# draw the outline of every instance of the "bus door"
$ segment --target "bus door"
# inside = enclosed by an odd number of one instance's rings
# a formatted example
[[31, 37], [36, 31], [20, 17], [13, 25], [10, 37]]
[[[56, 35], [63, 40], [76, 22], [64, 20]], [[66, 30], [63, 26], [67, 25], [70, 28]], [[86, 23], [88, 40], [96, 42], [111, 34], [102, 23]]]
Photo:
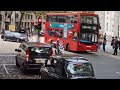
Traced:
[[63, 34], [63, 38], [66, 39], [67, 39], [68, 35], [68, 30], [66, 22], [64, 25]]

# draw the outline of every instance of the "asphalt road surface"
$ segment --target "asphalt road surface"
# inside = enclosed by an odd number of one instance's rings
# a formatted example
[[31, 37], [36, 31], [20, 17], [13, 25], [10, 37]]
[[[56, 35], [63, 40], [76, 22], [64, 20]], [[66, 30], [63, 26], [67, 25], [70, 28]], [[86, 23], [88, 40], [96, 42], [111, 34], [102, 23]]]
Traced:
[[[15, 42], [3, 41], [0, 38], [0, 79], [40, 79], [39, 75], [36, 73], [30, 73], [26, 75], [23, 74], [20, 68], [16, 67], [15, 64], [15, 59], [16, 51], [15, 53], [14, 49], [19, 47], [20, 43]], [[94, 69], [95, 75], [97, 79], [120, 79], [120, 58], [115, 58], [117, 57], [101, 52], [99, 53], [76, 53], [88, 59], [92, 62]], [[42, 41], [44, 40], [41, 37]], [[70, 52], [65, 52], [68, 53]]]

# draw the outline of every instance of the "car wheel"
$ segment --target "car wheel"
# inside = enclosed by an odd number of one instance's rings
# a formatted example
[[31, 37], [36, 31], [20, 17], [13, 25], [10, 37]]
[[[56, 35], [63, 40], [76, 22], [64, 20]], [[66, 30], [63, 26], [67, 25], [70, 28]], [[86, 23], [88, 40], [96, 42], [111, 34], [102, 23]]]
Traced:
[[27, 70], [25, 66], [24, 67], [24, 63], [22, 67], [22, 72], [25, 74], [27, 74]]
[[6, 38], [4, 36], [3, 41], [6, 41]]
[[16, 40], [19, 44], [20, 40], [19, 39]]
[[19, 63], [18, 65], [17, 56], [16, 59], [16, 66], [19, 67], [20, 67]]

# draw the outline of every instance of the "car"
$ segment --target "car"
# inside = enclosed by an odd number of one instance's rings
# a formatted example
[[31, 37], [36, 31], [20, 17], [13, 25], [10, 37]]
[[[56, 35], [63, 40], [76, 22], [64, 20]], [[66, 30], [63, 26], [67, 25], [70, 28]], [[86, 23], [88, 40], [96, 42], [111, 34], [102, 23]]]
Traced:
[[27, 35], [25, 34], [20, 33], [11, 31], [5, 31], [5, 33], [3, 35], [3, 40], [5, 41], [9, 40], [18, 42], [29, 41]]
[[16, 49], [14, 50], [18, 53], [17, 54], [15, 57], [16, 61], [16, 65], [17, 67], [21, 67], [22, 70], [24, 74], [28, 73], [30, 71], [35, 71], [39, 72], [42, 65], [43, 66], [45, 64], [45, 60], [49, 58], [52, 54], [53, 53], [52, 48], [50, 45], [44, 43], [32, 42], [24, 42], [22, 43], [21, 43], [18, 49]]
[[2, 30], [1, 33], [1, 39], [3, 39], [4, 38], [4, 34], [10, 31], [8, 30]]
[[21, 28], [18, 30], [19, 32], [20, 33], [26, 34], [26, 31], [28, 30]]
[[46, 60], [45, 66], [44, 66], [40, 69], [40, 73], [39, 74], [42, 80], [43, 79], [95, 79], [95, 77], [93, 67], [91, 62], [87, 59], [85, 59], [85, 58], [78, 55], [72, 54], [66, 55], [68, 54], [63, 54], [65, 55], [58, 55], [50, 56], [50, 58]]

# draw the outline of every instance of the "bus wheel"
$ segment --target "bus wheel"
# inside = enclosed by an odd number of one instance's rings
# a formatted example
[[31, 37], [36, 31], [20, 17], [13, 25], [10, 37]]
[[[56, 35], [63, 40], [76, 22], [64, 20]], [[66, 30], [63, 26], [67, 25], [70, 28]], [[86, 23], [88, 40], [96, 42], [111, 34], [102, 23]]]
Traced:
[[70, 51], [70, 48], [69, 44], [67, 44], [66, 49], [68, 51]]

